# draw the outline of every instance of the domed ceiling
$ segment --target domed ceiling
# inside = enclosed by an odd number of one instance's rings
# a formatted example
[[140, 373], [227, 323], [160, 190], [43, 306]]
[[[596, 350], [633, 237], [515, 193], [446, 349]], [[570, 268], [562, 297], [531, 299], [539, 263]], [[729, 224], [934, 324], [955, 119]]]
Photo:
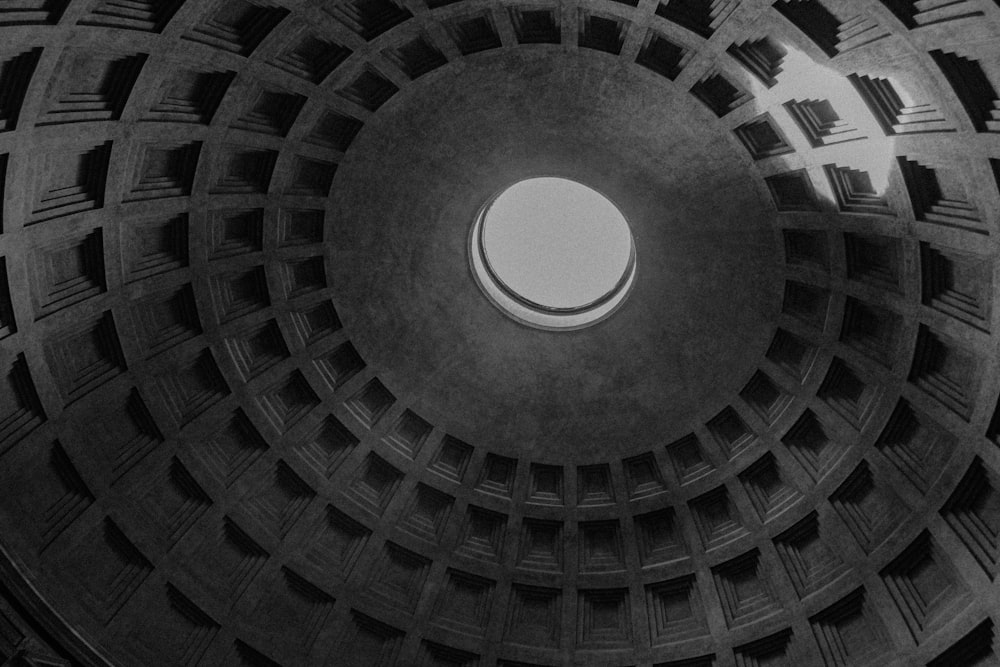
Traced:
[[[1000, 191], [1000, 4], [994, 0], [399, 0], [11, 0], [0, 3], [0, 513], [0, 662], [34, 665], [369, 665], [742, 667], [875, 665], [1000, 665], [994, 626], [1000, 619], [1000, 429], [995, 297]], [[609, 319], [576, 331], [527, 327], [492, 305], [470, 269], [470, 231], [480, 207], [511, 182], [541, 176], [569, 178], [599, 190], [618, 205], [632, 226], [637, 270], [629, 298]]]

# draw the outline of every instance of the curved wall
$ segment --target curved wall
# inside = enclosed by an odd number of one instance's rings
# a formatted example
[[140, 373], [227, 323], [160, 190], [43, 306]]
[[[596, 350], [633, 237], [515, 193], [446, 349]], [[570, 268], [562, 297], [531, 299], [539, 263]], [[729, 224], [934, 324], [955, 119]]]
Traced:
[[[0, 7], [0, 351], [0, 535], [5, 625], [0, 654], [45, 664], [254, 665], [976, 665], [997, 664], [1000, 467], [995, 287], [1000, 193], [1000, 8], [995, 1], [674, 0], [533, 2], [332, 0], [18, 0]], [[474, 211], [505, 181], [543, 172], [590, 181], [620, 204], [634, 226], [639, 269], [634, 293], [615, 316], [585, 331], [552, 333], [520, 326], [494, 309], [474, 285], [465, 253]]]

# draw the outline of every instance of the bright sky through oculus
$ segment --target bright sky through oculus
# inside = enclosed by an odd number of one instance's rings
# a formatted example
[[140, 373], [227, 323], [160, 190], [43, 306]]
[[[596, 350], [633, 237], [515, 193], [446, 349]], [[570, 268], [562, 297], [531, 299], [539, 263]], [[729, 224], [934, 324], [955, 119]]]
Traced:
[[491, 269], [510, 290], [539, 305], [551, 308], [574, 308], [589, 304], [605, 296], [619, 283], [629, 266], [632, 244], [630, 230], [624, 217], [614, 204], [598, 192], [579, 183], [562, 178], [546, 177], [525, 180], [515, 184], [500, 194], [488, 209], [483, 224], [483, 246]]

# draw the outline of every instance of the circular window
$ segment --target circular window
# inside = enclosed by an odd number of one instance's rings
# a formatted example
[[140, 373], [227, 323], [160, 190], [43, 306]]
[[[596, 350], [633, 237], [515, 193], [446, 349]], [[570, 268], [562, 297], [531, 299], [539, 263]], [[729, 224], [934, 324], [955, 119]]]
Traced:
[[470, 253], [473, 270], [479, 284], [488, 297], [507, 314], [522, 322], [545, 329], [576, 329], [596, 323], [611, 314], [625, 299], [633, 282], [635, 271], [635, 253], [631, 232], [624, 216], [612, 202], [600, 193], [575, 181], [552, 177], [528, 179], [515, 183], [494, 196], [482, 207], [473, 225]]

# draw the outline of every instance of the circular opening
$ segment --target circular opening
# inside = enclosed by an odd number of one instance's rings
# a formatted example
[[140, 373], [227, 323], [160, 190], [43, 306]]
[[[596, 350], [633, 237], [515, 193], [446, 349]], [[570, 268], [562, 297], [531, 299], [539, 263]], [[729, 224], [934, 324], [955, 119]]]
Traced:
[[627, 220], [616, 206], [602, 194], [580, 183], [562, 178], [544, 177], [524, 180], [511, 185], [490, 199], [482, 208], [473, 226], [471, 257], [477, 279], [486, 294], [509, 315], [534, 326], [556, 329], [578, 328], [595, 323], [611, 314], [623, 301], [631, 285], [635, 270], [635, 251]]

